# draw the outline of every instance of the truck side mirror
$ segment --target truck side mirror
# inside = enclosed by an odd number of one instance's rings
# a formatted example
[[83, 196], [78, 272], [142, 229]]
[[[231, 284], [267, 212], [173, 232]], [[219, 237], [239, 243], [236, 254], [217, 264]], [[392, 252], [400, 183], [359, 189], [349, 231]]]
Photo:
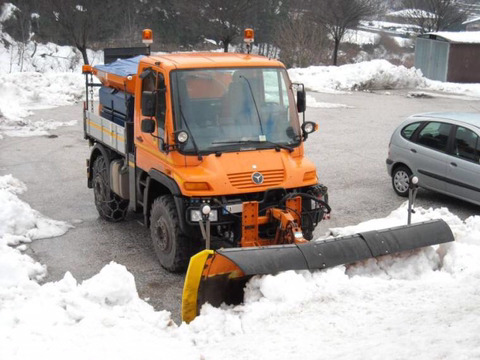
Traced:
[[151, 91], [143, 91], [142, 94], [142, 99], [141, 103], [142, 107], [142, 115], [145, 116], [150, 117], [155, 116], [156, 104], [156, 96], [155, 92]]
[[301, 113], [305, 112], [306, 108], [306, 94], [305, 90], [302, 85], [302, 89], [299, 89], [297, 92], [297, 110], [300, 114]]
[[145, 133], [149, 133], [151, 134], [155, 132], [155, 121], [152, 119], [143, 119], [141, 123], [141, 131]]

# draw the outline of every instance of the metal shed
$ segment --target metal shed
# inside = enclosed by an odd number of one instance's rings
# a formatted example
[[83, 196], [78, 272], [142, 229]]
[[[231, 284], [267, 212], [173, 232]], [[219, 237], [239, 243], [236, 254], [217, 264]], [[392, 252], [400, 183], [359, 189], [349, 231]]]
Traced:
[[418, 36], [416, 41], [415, 56], [415, 67], [421, 70], [425, 77], [434, 80], [465, 83], [480, 83], [480, 31], [474, 32], [440, 32], [423, 34]]

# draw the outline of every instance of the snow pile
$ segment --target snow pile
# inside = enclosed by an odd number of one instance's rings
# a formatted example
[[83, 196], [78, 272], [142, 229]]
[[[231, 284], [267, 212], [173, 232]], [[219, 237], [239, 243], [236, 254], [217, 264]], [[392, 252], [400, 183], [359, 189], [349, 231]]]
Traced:
[[408, 69], [403, 66], [395, 66], [385, 60], [374, 60], [372, 61], [340, 66], [313, 66], [306, 68], [297, 68], [289, 70], [289, 74], [293, 82], [302, 82], [310, 90], [329, 93], [333, 92], [358, 90], [381, 89], [414, 88], [424, 86], [426, 81], [422, 76], [420, 71], [413, 69]]
[[84, 78], [80, 73], [76, 74], [72, 73], [51, 73], [24, 72], [20, 73], [4, 74], [0, 73], [0, 82], [2, 85], [0, 88], [0, 137], [2, 133], [11, 136], [31, 136], [48, 134], [48, 131], [64, 125], [74, 125], [76, 120], [70, 121], [58, 122], [39, 120], [22, 120], [22, 118], [33, 114], [31, 110], [51, 108], [57, 106], [73, 104], [81, 100], [84, 95]]
[[[351, 266], [341, 266], [325, 271], [290, 271], [274, 276], [255, 277], [247, 284], [245, 305], [218, 309], [207, 305], [203, 307], [201, 316], [194, 320], [187, 329], [209, 359], [231, 358], [242, 359], [274, 358], [293, 359], [333, 358], [338, 359], [400, 359], [411, 358], [434, 359], [467, 359], [480, 357], [478, 345], [480, 341], [480, 291], [478, 285], [480, 278], [480, 217], [472, 217], [463, 222], [445, 209], [418, 209], [413, 221], [442, 218], [450, 225], [456, 238], [456, 243], [427, 248], [400, 255], [373, 259]], [[338, 235], [346, 235], [361, 231], [389, 227], [406, 223], [406, 205], [385, 218], [374, 220], [351, 227], [331, 230]]]
[[[50, 231], [38, 224], [39, 215], [15, 196], [25, 190], [24, 185], [10, 176], [0, 177], [0, 209], [9, 209], [0, 214], [0, 224], [10, 224], [0, 229], [0, 275], [4, 275], [0, 284], [0, 359], [25, 359], [33, 357], [63, 359], [67, 352], [72, 359], [98, 358], [107, 359], [124, 359], [156, 357], [182, 359], [311, 359], [320, 357], [344, 359], [404, 359], [408, 357], [427, 359], [454, 359], [479, 357], [480, 325], [480, 292], [477, 285], [480, 280], [480, 217], [472, 217], [463, 222], [446, 209], [417, 209], [413, 217], [414, 222], [440, 217], [450, 224], [457, 242], [346, 266], [341, 266], [325, 271], [289, 271], [273, 276], [254, 277], [247, 285], [244, 305], [217, 308], [205, 304], [200, 315], [189, 325], [176, 326], [167, 311], [156, 311], [138, 297], [134, 279], [124, 266], [112, 263], [104, 267], [99, 274], [79, 284], [68, 272], [61, 281], [40, 285], [31, 279], [44, 271], [43, 267], [5, 243], [11, 233], [9, 243], [16, 244], [20, 238], [27, 240], [33, 225], [27, 223], [32, 216], [37, 219], [38, 236], [56, 235], [66, 230], [60, 223], [50, 222]], [[334, 235], [346, 235], [361, 231], [395, 226], [406, 222], [406, 204], [385, 218], [369, 221], [352, 227], [331, 229]]]
[[25, 246], [20, 245], [16, 250], [11, 247], [37, 239], [45, 238], [63, 235], [71, 226], [64, 222], [53, 220], [46, 218], [18, 198], [18, 195], [26, 191], [26, 187], [23, 183], [9, 175], [0, 176], [0, 299], [4, 289], [14, 286], [19, 286], [25, 284], [29, 287], [30, 279], [39, 279], [44, 276], [45, 270], [43, 266], [35, 262], [26, 255], [21, 254], [19, 250], [25, 250]]
[[171, 320], [168, 311], [155, 312], [152, 307], [138, 297], [134, 279], [124, 266], [112, 263], [103, 268], [99, 274], [80, 284], [68, 272], [61, 281], [40, 286], [32, 283], [29, 288], [17, 289], [8, 293], [0, 293], [0, 336], [3, 340], [0, 350], [0, 359], [28, 359], [35, 358], [64, 359], [67, 353], [71, 359], [141, 359], [158, 357], [168, 359], [201, 359], [200, 355], [191, 342], [176, 331], [177, 327]]
[[430, 80], [423, 77], [421, 71], [414, 68], [407, 69], [403, 66], [396, 66], [385, 60], [373, 60], [354, 64], [349, 64], [337, 67], [333, 66], [313, 66], [306, 68], [298, 68], [290, 69], [289, 72], [292, 81], [304, 83], [307, 88], [313, 91], [329, 93], [341, 93], [347, 91], [393, 89], [413, 88], [424, 89], [480, 97], [480, 84], [469, 84], [449, 83]]
[[[347, 29], [343, 38], [342, 41], [346, 43], [350, 43], [360, 45], [368, 45], [366, 44], [372, 45], [377, 44], [380, 37], [379, 34], [367, 31]], [[329, 37], [331, 38], [331, 34]]]

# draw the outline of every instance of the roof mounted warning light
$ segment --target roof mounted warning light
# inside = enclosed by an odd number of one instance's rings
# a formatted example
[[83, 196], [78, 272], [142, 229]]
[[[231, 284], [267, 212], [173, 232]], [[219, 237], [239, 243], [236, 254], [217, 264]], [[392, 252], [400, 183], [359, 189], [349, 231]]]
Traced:
[[144, 29], [142, 32], [142, 42], [146, 45], [148, 46], [153, 43], [153, 33], [151, 29]]
[[244, 42], [246, 43], [248, 55], [249, 53], [250, 55], [252, 44], [254, 41], [254, 30], [250, 28], [248, 28], [244, 30]]

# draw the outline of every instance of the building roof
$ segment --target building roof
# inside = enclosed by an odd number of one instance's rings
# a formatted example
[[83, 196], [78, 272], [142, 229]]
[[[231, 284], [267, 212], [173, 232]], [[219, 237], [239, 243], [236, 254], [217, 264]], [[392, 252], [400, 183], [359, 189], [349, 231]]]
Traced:
[[392, 17], [409, 18], [434, 18], [435, 16], [434, 14], [420, 9], [405, 9], [403, 10], [391, 12], [390, 12], [386, 15]]
[[472, 18], [462, 23], [463, 24], [465, 25], [473, 23], [478, 22], [480, 21], [480, 16], [478, 17]]
[[433, 32], [424, 34], [418, 36], [424, 38], [437, 39], [438, 36], [440, 40], [444, 40], [453, 43], [461, 43], [476, 44], [480, 44], [480, 31], [471, 31], [467, 32]]

